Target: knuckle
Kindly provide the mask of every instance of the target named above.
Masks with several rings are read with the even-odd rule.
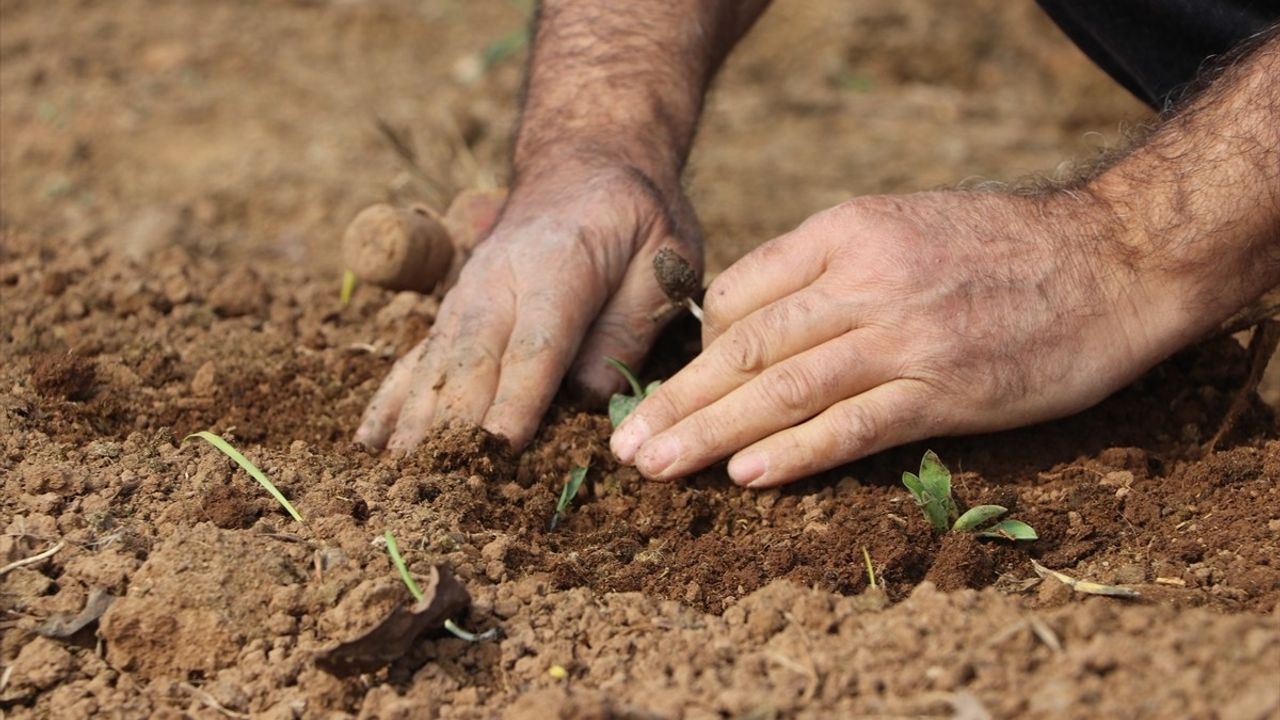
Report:
[[[883,433],[883,423],[869,408],[857,403],[851,403],[841,408],[834,418],[838,452],[844,457],[852,457],[865,453],[867,448],[874,446]]]
[[[791,413],[806,411],[812,404],[816,386],[809,372],[800,368],[784,364],[774,369],[764,378],[763,391],[769,403]]]
[[[721,356],[729,371],[741,375],[756,376],[768,366],[763,340],[757,333],[742,323],[737,323],[722,338],[724,349]]]

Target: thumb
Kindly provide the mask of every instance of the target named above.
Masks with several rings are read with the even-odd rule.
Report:
[[[653,260],[657,247],[650,247],[636,256],[628,268],[619,287],[591,327],[582,345],[571,375],[573,382],[591,397],[604,398],[626,387],[626,382],[619,373],[604,362],[607,356],[638,369],[661,330],[678,314],[672,310],[659,314],[670,303],[654,276]],[[690,261],[701,278],[701,256],[696,256]],[[681,255],[689,255],[687,248],[677,246]]]

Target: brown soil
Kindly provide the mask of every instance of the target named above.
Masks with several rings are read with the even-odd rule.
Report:
[[[964,504],[999,503],[1040,531],[1039,542],[1016,545],[932,534],[898,480],[925,446],[903,447],[776,492],[740,491],[716,468],[680,484],[649,483],[611,459],[604,415],[559,405],[523,455],[473,428],[448,427],[403,461],[380,457],[348,443],[362,406],[394,358],[430,328],[435,300],[361,287],[350,306],[339,305],[333,257],[342,224],[367,202],[430,194],[379,142],[363,106],[443,135],[456,126],[480,168],[498,169],[518,72],[510,59],[468,85],[454,67],[521,20],[507,4],[384,3],[164,4],[5,3],[1,53],[0,347],[0,565],[61,545],[53,556],[0,574],[0,710],[14,717],[824,717],[862,715],[1266,718],[1280,713],[1280,432],[1273,410],[1255,398],[1235,433],[1208,457],[1201,454],[1248,370],[1238,341],[1219,338],[1178,355],[1095,409],[1062,421],[1009,433],[928,443],[951,465]],[[712,268],[849,192],[905,190],[985,173],[1007,179],[1088,147],[1082,133],[1142,115],[1033,13],[992,1],[981,25],[936,3],[812,3],[773,14],[730,66],[709,113],[691,187],[710,236],[744,238],[711,245]],[[391,529],[416,575],[449,563],[475,599],[462,625],[502,630],[502,639],[475,645],[434,633],[382,671],[341,679],[316,666],[315,655],[408,600],[376,538]],[[307,521],[298,527],[255,482],[209,446],[180,440],[203,428],[232,440],[289,496]],[[118,597],[94,629],[56,640],[35,632],[47,619],[77,615],[97,588]],[[1136,601],[1083,596],[1032,572],[1030,558],[1075,577],[1139,588]],[[688,324],[672,329],[645,376],[665,376],[696,350]],[[569,470],[590,463],[587,483],[555,532],[546,525]],[[474,183],[470,160],[423,155],[448,184]],[[851,148],[837,163],[816,138],[838,134]],[[445,123],[414,103],[429,95],[455,123]],[[869,591],[862,550],[871,556],[883,588]]]

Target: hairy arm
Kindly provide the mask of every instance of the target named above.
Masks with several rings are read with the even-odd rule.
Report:
[[[1196,338],[1280,281],[1280,28],[1275,28],[1236,53],[1198,94],[1194,94],[1129,155],[1094,179],[1088,187],[1109,206],[1122,255],[1136,265],[1142,286],[1138,297],[1150,302],[1147,330],[1158,335],[1170,351]]]
[[[692,141],[702,97],[718,65],[767,4],[765,0],[637,0],[620,4],[601,0],[545,0],[540,5],[522,120],[514,151],[514,182],[497,225],[464,266],[457,284],[444,299],[430,336],[397,363],[369,404],[355,439],[399,453],[411,452],[432,427],[458,421],[476,423],[522,447],[529,442],[563,378],[590,395],[607,396],[622,380],[603,363],[607,356],[635,365],[642,362],[663,323],[649,319],[667,301],[653,278],[652,260],[660,248],[672,248],[701,267],[701,240],[691,208],[680,189],[679,176]]]
[[[620,3],[603,0],[544,0],[540,3],[522,120],[513,155],[517,186],[537,176],[540,168],[559,161],[619,162],[639,171],[664,190],[675,188],[691,145],[704,93],[720,63],[766,7],[769,0],[654,0]]]
[[[1036,194],[958,191],[858,198],[817,214],[793,231],[761,246],[717,277],[706,293],[703,353],[644,400],[616,431],[611,442],[615,454],[650,478],[678,478],[728,456],[728,473],[737,483],[755,488],[775,486],[896,445],[932,436],[997,430],[1063,416],[1098,402],[1280,281],[1280,41],[1274,33],[1242,52],[1211,84],[1114,165],[1077,185]]]

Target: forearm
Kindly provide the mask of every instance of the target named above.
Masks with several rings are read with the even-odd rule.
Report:
[[[621,4],[602,0],[544,0],[540,4],[520,129],[516,141],[513,161],[517,185],[528,176],[563,161],[614,162],[633,167],[662,187],[675,187],[692,141],[704,93],[721,61],[767,5],[768,0],[638,0]]]
[[[1230,66],[1128,156],[1092,181],[1091,188],[1110,210],[1126,251],[1122,256],[1133,260],[1148,294],[1162,297],[1162,286],[1176,288],[1177,293],[1164,293],[1161,317],[1189,341],[1280,282],[1280,30],[1273,30],[1256,48]]]

